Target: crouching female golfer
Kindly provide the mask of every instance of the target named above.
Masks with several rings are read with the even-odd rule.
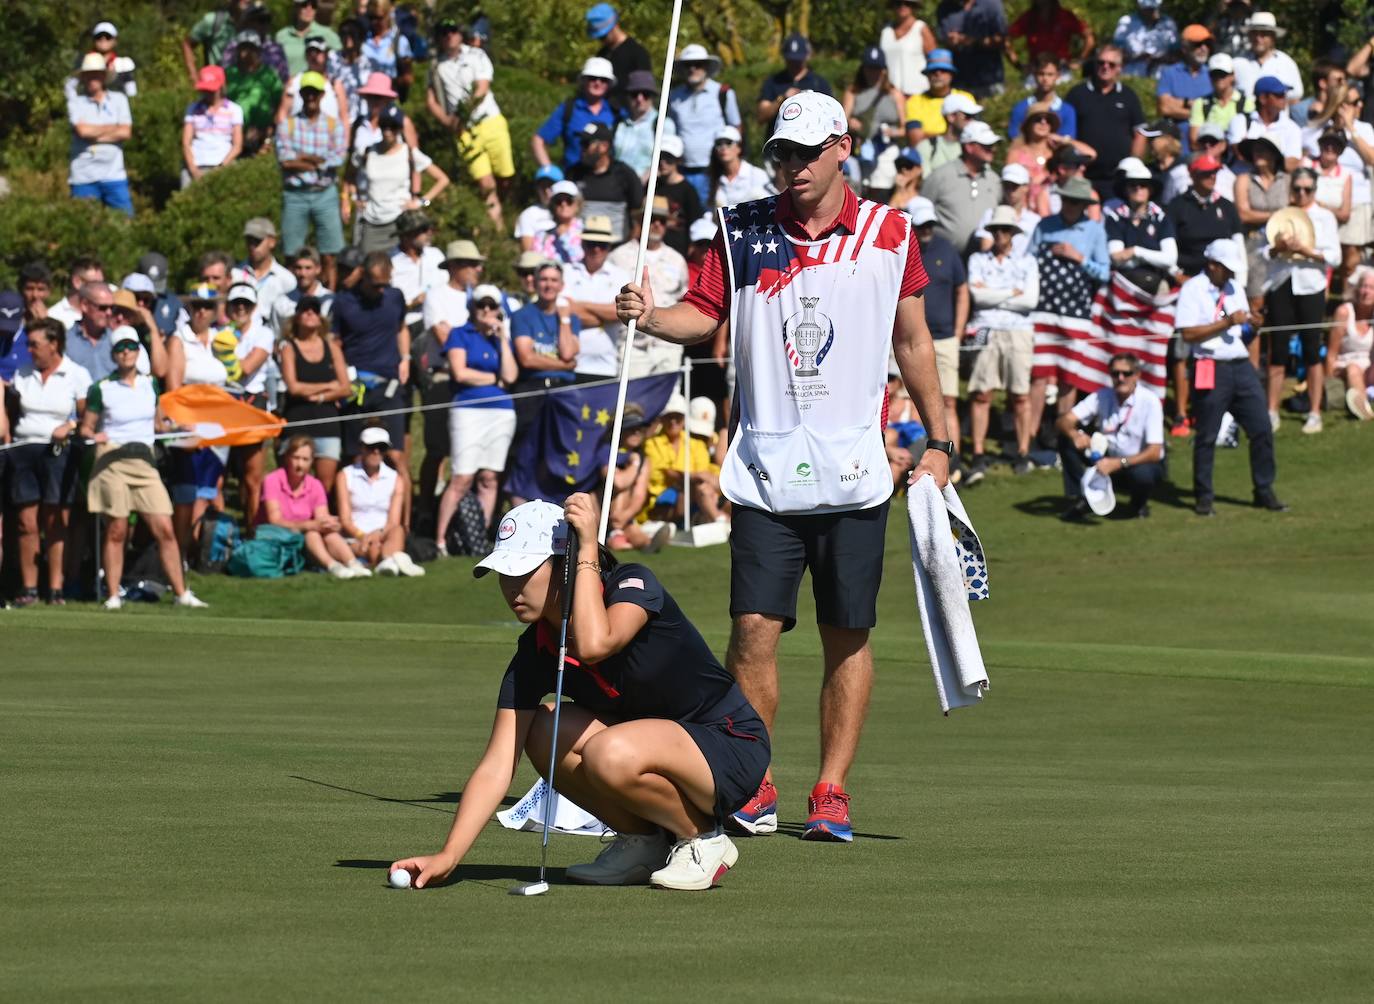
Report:
[[[570,881],[603,885],[644,884],[683,890],[707,890],[736,862],[739,853],[719,825],[755,793],[770,759],[769,737],[760,719],[696,630],[646,566],[619,563],[597,544],[598,506],[588,494],[573,494],[564,510],[539,500],[516,507],[501,521],[495,548],[473,572],[498,571],[503,596],[520,622],[528,624],[502,682],[492,734],[487,749],[468,780],[446,843],[437,854],[400,860],[390,867],[409,871],[417,888],[445,879],[461,861],[510,788],[522,750],[542,773],[549,763],[553,721],[552,704],[543,701],[555,689],[564,542],[569,524],[579,536],[563,693],[572,700],[561,708],[555,788],[619,834],[593,862],[568,868]]]

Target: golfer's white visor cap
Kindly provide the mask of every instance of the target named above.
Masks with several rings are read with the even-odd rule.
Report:
[[[473,568],[474,577],[483,577],[489,570],[503,575],[522,576],[534,571],[550,556],[562,553],[566,549],[567,528],[562,507],[543,500],[534,500],[513,508],[502,519],[498,527],[494,549]]]
[[[1084,498],[1092,512],[1100,517],[1110,515],[1115,509],[1116,501],[1112,479],[1108,476],[1100,473],[1093,467],[1089,467],[1084,473],[1081,483]]]

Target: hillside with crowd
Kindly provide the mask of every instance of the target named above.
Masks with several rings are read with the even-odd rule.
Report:
[[[626,331],[614,299],[634,275],[642,232],[655,303],[687,301],[731,207],[786,194],[779,165],[761,152],[785,101],[808,90],[833,97],[853,194],[908,214],[929,283],[921,291],[954,450],[951,479],[965,490],[990,477],[1062,477],[1065,520],[1144,516],[1168,476],[1167,447],[1193,451],[1193,511],[1214,514],[1214,450],[1248,442],[1255,505],[1280,512],[1278,446],[1287,434],[1319,435],[1330,422],[1374,419],[1373,108],[1367,106],[1374,42],[1343,47],[1331,21],[1313,59],[1292,57],[1284,17],[1241,0],[1187,5],[1188,19],[1157,0],[1123,0],[1110,27],[1054,0],[870,4],[886,21],[851,51],[818,53],[795,21],[779,32],[769,73],[685,29],[667,81],[660,52],[636,39],[613,3],[579,9],[576,78],[554,100],[502,88],[532,69],[505,63],[489,17],[375,0],[352,4],[296,0],[285,10],[234,0],[173,25],[162,59],[195,93],[173,117],[154,112],[167,190],[152,207],[138,179],[146,106],[166,105],[112,19],[96,22],[73,49],[69,75],[49,82],[66,107],[66,175],[54,199],[92,211],[92,230],[8,264],[14,287],[0,291],[0,597],[15,606],[95,599],[111,609],[169,591],[183,607],[206,605],[188,586],[187,570],[275,576],[305,566],[339,578],[423,575],[426,562],[487,550],[501,513],[515,503],[613,481],[609,547],[655,552],[696,523],[728,532],[732,512],[717,479],[731,433],[734,371],[729,323],[687,348]],[[901,490],[927,435],[893,362],[884,442],[895,492]],[[605,401],[627,353],[633,382],[619,442],[612,444]],[[191,205],[214,236],[181,243],[166,236]],[[655,161],[659,100],[666,87],[668,115]],[[219,197],[249,178],[242,202]]]

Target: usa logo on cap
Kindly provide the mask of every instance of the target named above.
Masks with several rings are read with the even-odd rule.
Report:
[[[784,121],[790,121],[799,117],[802,112],[802,108],[800,103],[794,102],[784,108],[782,112],[782,117]]]
[[[498,528],[497,539],[502,540],[508,539],[515,534],[517,527],[516,521],[509,517],[503,519]]]

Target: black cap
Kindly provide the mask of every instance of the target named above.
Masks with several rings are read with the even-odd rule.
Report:
[[[159,295],[166,292],[169,263],[165,256],[156,252],[149,252],[139,259],[136,271],[148,276],[153,282],[155,290]]]
[[[583,142],[602,141],[609,143],[613,137],[613,133],[611,129],[606,123],[598,121],[586,123],[581,132]]]
[[[398,105],[391,103],[384,108],[380,114],[378,124],[380,128],[387,128],[398,129],[402,128],[405,118],[404,114]]]
[[[396,224],[398,235],[408,235],[422,232],[433,228],[433,223],[422,210],[406,210],[401,213]]]
[[[297,313],[303,312],[307,310],[312,310],[317,313],[322,313],[322,301],[320,297],[313,295],[305,295],[301,297],[296,306]]]

